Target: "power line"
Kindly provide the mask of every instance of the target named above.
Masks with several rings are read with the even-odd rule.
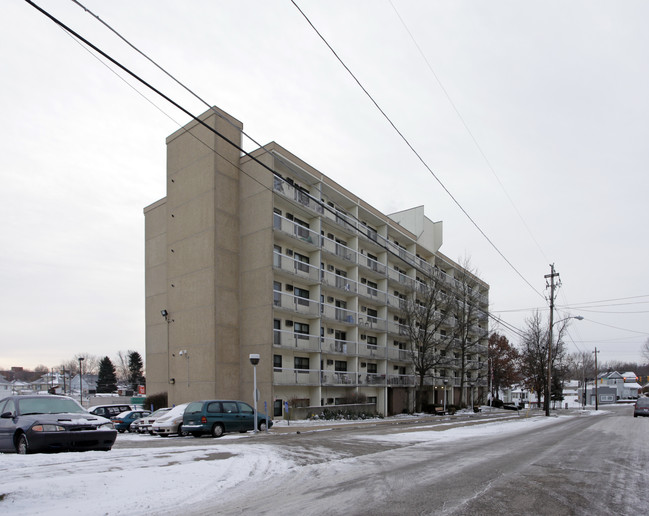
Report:
[[[500,256],[529,287],[541,297],[543,296],[518,270],[506,257],[469,214],[461,204],[454,196],[414,147],[380,106],[377,102],[332,47],[294,0],[291,0],[292,3],[328,48],[378,110],[381,114],[422,164],[429,172],[456,205],[479,232]]]
[[[390,4],[418,51],[452,108],[458,117],[488,168],[497,181],[528,233],[545,259],[549,261],[540,245],[534,236],[531,230],[506,189],[484,151],[451,97],[446,88],[433,68],[430,62],[413,35],[405,21],[391,0],[388,0]]]
[[[280,177],[279,174],[223,135],[218,131],[211,127],[187,110],[123,65],[76,32],[30,0],[24,0],[50,19],[69,34],[81,41],[96,52],[114,64],[157,94],[182,111],[189,116],[195,121],[218,136],[274,175]],[[191,135],[218,155],[222,157],[241,172],[247,175],[239,166],[233,163],[188,131]],[[325,204],[322,200],[316,199],[309,194],[305,192],[309,197],[319,204],[322,208],[334,213],[336,212]],[[413,268],[425,276],[431,278],[430,274],[415,264],[408,262]],[[398,253],[388,247],[377,242],[383,249],[397,258],[401,258]],[[347,220],[343,219],[347,225],[351,225]],[[270,187],[263,185],[266,189],[270,190]],[[292,201],[293,204],[298,205],[297,201]],[[264,152],[268,152],[265,148],[261,147]],[[281,158],[281,157],[274,153],[275,157]],[[435,254],[436,258],[440,258],[436,252]],[[354,216],[354,220],[359,221]],[[254,179],[260,184],[258,180]]]

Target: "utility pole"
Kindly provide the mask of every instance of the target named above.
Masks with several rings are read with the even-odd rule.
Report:
[[[550,279],[550,316],[549,327],[548,350],[547,378],[545,412],[545,416],[550,416],[551,383],[552,350],[553,330],[553,317],[555,293],[555,277],[559,278],[559,273],[555,273],[554,264],[551,264],[551,273],[544,276],[545,280]]]
[[[597,356],[599,352],[595,346],[595,352],[594,350],[595,358],[595,409],[597,412],[598,408],[598,373]]]

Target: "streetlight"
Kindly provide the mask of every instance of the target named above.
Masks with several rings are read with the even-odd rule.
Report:
[[[83,378],[82,373],[82,363],[84,359],[84,357],[79,357],[78,359],[79,363],[80,391],[80,404],[83,405],[82,393],[83,391],[82,382]]]
[[[258,433],[258,421],[257,402],[258,398],[257,387],[256,371],[256,367],[260,360],[260,354],[250,354],[249,359],[253,367],[253,388],[254,410],[254,433]]]
[[[553,315],[553,305],[551,305],[550,320],[549,336],[548,343],[548,353],[547,376],[546,395],[545,412],[545,416],[550,416],[551,383],[551,372],[552,356],[551,352],[552,344],[552,332],[553,326],[561,322],[571,319],[583,320],[585,318],[582,316],[571,316],[552,323]]]
[[[444,384],[443,389],[444,400],[443,405],[443,410],[445,414],[446,412],[446,403],[447,393],[446,395],[447,389],[448,380],[446,377],[443,381]]]

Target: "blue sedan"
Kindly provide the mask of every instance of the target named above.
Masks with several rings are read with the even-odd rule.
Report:
[[[111,419],[116,430],[121,433],[128,431],[130,432],[130,427],[132,423],[136,420],[149,415],[151,411],[137,410],[129,410],[121,413]]]

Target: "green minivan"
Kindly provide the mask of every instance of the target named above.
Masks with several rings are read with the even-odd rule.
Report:
[[[226,400],[204,400],[189,403],[185,410],[183,417],[183,430],[195,437],[199,437],[204,434],[210,434],[214,437],[220,437],[227,432],[246,432],[254,429],[254,408],[242,401]],[[257,412],[258,430],[263,431],[272,426],[272,422],[265,413]]]

